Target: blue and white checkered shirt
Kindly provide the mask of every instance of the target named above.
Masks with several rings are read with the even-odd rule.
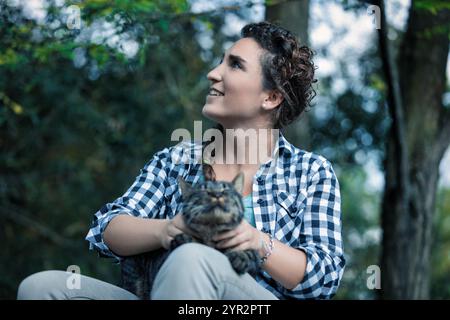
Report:
[[[344,270],[345,262],[341,232],[341,213],[339,184],[330,162],[321,156],[298,149],[287,141],[280,131],[272,159],[260,166],[253,180],[253,205],[256,228],[271,234],[280,241],[294,248],[304,251],[307,257],[307,265],[303,280],[295,288],[288,290],[271,278],[267,272],[262,271],[256,277],[257,281],[281,299],[328,299],[333,297],[336,292]],[[119,262],[121,258],[112,252],[103,240],[103,232],[110,221],[119,214],[127,214],[138,217],[147,218],[170,219],[180,212],[181,193],[176,180],[181,175],[187,182],[195,184],[203,174],[201,161],[186,161],[186,154],[190,154],[189,160],[202,149],[201,143],[192,142],[178,144],[157,152],[140,172],[135,181],[123,196],[110,203],[105,204],[95,215],[86,239],[90,242],[90,249],[96,249],[102,256],[113,257]]]

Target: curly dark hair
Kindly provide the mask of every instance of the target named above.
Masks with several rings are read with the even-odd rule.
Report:
[[[252,38],[266,51],[261,57],[261,64],[263,76],[263,81],[262,85],[264,90],[278,90],[282,95],[284,99],[280,106],[276,108],[273,114],[273,118],[274,128],[281,128],[291,123],[299,117],[305,110],[309,109],[311,100],[315,97],[315,91],[311,85],[318,80],[314,79],[315,67],[312,60],[313,54],[312,50],[306,46],[301,46],[296,37],[289,31],[277,25],[267,22],[261,22],[248,24],[241,29],[241,36],[245,38]]]

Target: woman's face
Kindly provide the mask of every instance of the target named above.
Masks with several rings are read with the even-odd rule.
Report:
[[[251,38],[242,38],[232,45],[233,46],[225,52],[224,57],[219,65],[208,73],[207,77],[211,82],[210,90],[207,96],[205,104],[202,111],[203,115],[221,124],[226,128],[233,127],[250,127],[255,126],[255,122],[260,121],[267,116],[268,111],[262,108],[265,99],[269,95],[262,88],[262,72],[260,62],[260,56],[263,52],[263,50],[256,41]],[[213,88],[221,92],[211,90]]]

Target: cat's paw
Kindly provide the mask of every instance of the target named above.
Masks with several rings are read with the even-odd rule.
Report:
[[[182,245],[186,243],[189,243],[194,242],[194,238],[191,236],[184,233],[183,233],[176,235],[170,244],[170,250],[173,250]]]
[[[234,270],[239,274],[243,274],[247,272],[251,274],[255,274],[259,269],[260,263],[260,259],[258,253],[254,250],[247,250],[243,251],[228,251],[224,253],[228,258]]]

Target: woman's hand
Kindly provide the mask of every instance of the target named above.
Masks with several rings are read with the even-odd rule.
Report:
[[[162,229],[159,238],[160,238],[161,246],[166,249],[170,249],[170,244],[174,237],[179,234],[184,233],[194,236],[196,235],[191,229],[187,227],[181,214],[177,214],[172,220],[167,220]]]
[[[222,233],[213,237],[213,240],[217,242],[216,248],[221,249],[231,248],[232,251],[252,249],[257,250],[261,255],[262,247],[262,233],[258,230],[252,226],[244,219],[235,229]]]

